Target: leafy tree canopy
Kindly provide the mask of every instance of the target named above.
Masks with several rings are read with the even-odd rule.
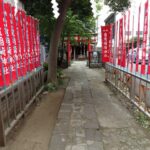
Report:
[[[68,10],[65,22],[64,29],[62,34],[65,36],[70,35],[79,35],[77,34],[84,36],[88,36],[86,35],[92,32],[94,32],[95,23],[95,19],[92,19],[94,18],[90,16],[85,18],[84,19],[84,20],[79,19],[79,16],[78,15],[74,15],[72,10],[70,8],[69,11]]]
[[[92,12],[91,5],[89,0],[72,0],[71,6],[69,10],[68,11],[65,22],[64,29],[62,35],[64,36],[70,34],[77,34],[79,33],[83,35],[83,34],[91,32],[94,30],[94,20]],[[25,4],[25,8],[28,14],[32,15],[40,19],[40,27],[41,35],[42,35],[46,36],[49,41],[51,35],[54,28],[55,21],[56,21],[54,17],[53,16],[52,9],[52,5],[50,0],[30,0],[26,0]],[[59,4],[59,8],[61,8],[61,4],[64,2],[61,0],[57,0],[57,1]],[[97,5],[98,8],[101,6]]]
[[[51,35],[54,27],[55,20],[53,16],[52,9],[52,5],[50,0],[31,0],[33,1],[29,0],[26,0],[25,5],[25,9],[27,12],[27,14],[34,16],[40,20],[40,34],[48,38],[48,43]]]
[[[126,9],[130,6],[130,0],[105,0],[106,3],[113,11],[118,12],[124,11]]]

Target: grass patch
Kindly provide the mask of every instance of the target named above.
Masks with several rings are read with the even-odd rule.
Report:
[[[143,127],[150,130],[150,118],[142,112],[140,110],[136,109],[134,112],[136,119]]]

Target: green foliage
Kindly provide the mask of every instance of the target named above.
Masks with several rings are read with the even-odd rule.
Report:
[[[33,1],[29,0],[26,0],[25,5],[25,9],[27,13],[28,14],[33,16],[39,19],[40,21],[40,34],[46,36],[47,38],[47,42],[49,42],[50,37],[52,33],[54,26],[55,20],[53,16],[52,9],[51,1],[47,0],[31,0]]]
[[[99,2],[96,6],[97,10],[101,10],[102,7],[100,3]]]
[[[48,63],[46,61],[43,65],[44,71],[47,71],[48,69]]]
[[[63,85],[64,83],[63,79],[59,78],[58,79],[58,85]]]
[[[47,91],[51,92],[57,90],[59,85],[63,85],[64,84],[63,77],[62,79],[63,75],[64,77],[63,70],[59,68],[58,70],[57,68],[57,75],[58,83],[57,84],[51,83],[51,82],[45,85],[44,90]],[[47,68],[47,64],[46,62],[43,66],[46,68]]]
[[[57,77],[58,85],[63,85],[64,84],[63,79],[64,73],[63,75],[63,70],[60,68],[58,68],[57,71]]]
[[[66,16],[65,22],[64,29],[62,34],[65,36],[66,36],[73,33],[78,32],[78,28],[80,33],[81,32],[83,31],[82,22],[79,20],[77,15],[73,15],[73,13],[71,9],[69,9]]]
[[[47,91],[53,91],[57,90],[57,86],[56,85],[52,83],[47,83],[49,84],[45,85],[44,90]]]
[[[57,70],[57,78],[62,78],[63,74],[62,70],[63,69],[59,68]]]
[[[72,44],[74,44],[77,42],[75,41],[73,36],[75,35],[79,35],[84,37],[88,37],[92,36],[89,34],[94,32],[95,24],[95,19],[91,16],[84,18],[84,20],[81,20],[78,15],[74,15],[73,11],[70,8],[67,13],[66,20],[65,19],[64,29],[62,33],[62,38],[67,37],[65,36],[69,36],[72,38],[70,39]]]
[[[137,109],[136,109],[134,113],[135,113],[136,117],[136,120],[145,128],[150,129],[150,118],[147,116],[142,112]]]
[[[97,11],[100,11],[102,7],[103,3],[103,1],[101,0],[95,0],[96,4]]]
[[[118,12],[124,11],[126,9],[130,6],[130,0],[106,0],[106,3],[113,11]]]
[[[87,17],[92,16],[93,16],[90,2],[89,0],[73,0],[71,5],[71,9],[73,12],[73,14],[78,16],[79,20],[85,21],[84,20],[86,21]]]
[[[70,8],[68,11],[65,22],[64,29],[62,35],[62,37],[68,36],[69,34],[72,35],[76,34],[85,35],[85,33],[88,33],[94,31],[95,21],[94,22],[91,6],[89,0],[75,0],[74,2],[73,0]],[[50,0],[26,0],[25,4],[25,8],[27,12],[27,14],[34,16],[40,20],[40,34],[46,37],[47,42],[49,43],[50,39],[51,36],[54,29],[55,21],[56,21],[54,17],[53,16],[52,9],[52,5]],[[61,0],[57,0],[58,3],[60,8],[63,1]]]

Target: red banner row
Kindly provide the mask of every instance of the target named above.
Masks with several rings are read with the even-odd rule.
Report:
[[[144,14],[143,31],[142,43],[141,45],[140,31],[141,5],[139,6],[138,13],[138,20],[137,37],[135,42],[135,34],[134,36],[135,30],[135,16],[130,16],[130,11],[129,9],[127,13],[124,13],[123,17],[113,24],[104,26],[101,27],[102,43],[102,61],[105,62],[109,62],[113,64],[127,69],[131,72],[136,72],[142,74],[140,75],[150,74],[150,46],[148,42],[148,37],[149,39],[148,33],[150,26],[149,21],[148,23],[149,17],[148,19],[149,13],[149,7],[148,0],[147,0],[144,5],[143,10],[144,10]],[[113,49],[112,46],[112,40],[114,40]],[[130,27],[130,26],[132,22],[132,27]],[[129,32],[130,33],[132,34],[130,36]],[[130,18],[132,18],[131,22]],[[131,30],[130,32],[130,28],[132,28]],[[114,30],[113,34],[112,30]]]
[[[31,16],[27,16],[25,11],[20,9],[16,12],[15,7],[8,3],[4,3],[0,0],[0,87],[7,86],[14,82],[20,77],[25,76],[27,73],[40,66],[40,50],[39,29],[39,21]]]

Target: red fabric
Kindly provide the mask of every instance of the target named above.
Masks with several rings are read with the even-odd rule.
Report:
[[[11,81],[10,80],[10,64],[8,62],[8,57],[7,48],[6,37],[4,27],[4,14],[3,5],[3,1],[1,0],[0,3],[0,44],[1,42],[0,47],[0,51],[1,55],[0,60],[0,87],[7,86],[9,85]]]
[[[36,67],[36,63],[34,62],[36,62],[35,58],[36,60],[35,55],[36,55],[35,42],[35,32],[34,19],[35,18],[31,17],[31,23],[32,37],[32,59],[33,69],[37,68]]]
[[[25,51],[24,42],[25,42],[24,38],[23,25],[23,21],[22,17],[21,10],[18,10],[17,16],[18,18],[18,24],[19,38],[19,45],[18,43],[19,47],[19,54],[20,60],[21,74],[22,76],[26,75],[26,67],[24,59],[24,55]]]
[[[122,55],[122,59],[121,66],[124,67],[126,66],[126,33],[125,35],[126,31],[126,14],[124,14],[124,19],[123,17],[124,22],[123,33],[123,44]]]
[[[31,27],[31,16],[27,16],[28,32],[28,38],[29,46],[28,44],[29,48],[28,46],[29,50],[29,54],[28,52],[29,56],[29,68],[31,72],[33,69],[32,56],[32,38],[31,34],[32,36]]]
[[[131,55],[132,53],[131,57],[132,55],[131,62],[130,70],[132,73],[133,69],[133,55],[134,51],[133,53],[134,49],[134,15],[133,17],[132,30],[132,51]]]
[[[118,65],[122,66],[122,59],[123,45],[123,19],[122,17],[119,21],[119,38],[118,43],[119,41],[118,54]]]
[[[38,57],[37,56],[38,60],[38,67],[42,66],[41,65],[40,56],[40,37],[39,26],[39,22],[40,21],[36,20],[37,24],[36,22],[37,27],[37,31],[36,29],[37,35],[37,55]]]
[[[88,40],[88,52],[91,52],[92,50],[90,42],[90,40]]]
[[[67,44],[68,59],[68,64],[70,64],[71,58],[71,46],[69,41]]]
[[[12,7],[12,18],[14,29],[14,58],[16,62],[17,71],[18,75],[17,73],[18,77],[17,78],[21,76],[21,75],[20,60],[18,56],[19,56],[19,42],[18,44],[19,39],[18,34],[19,34],[17,21],[16,22],[17,16],[15,14],[15,7]]]
[[[78,39],[77,40],[79,44],[80,41],[80,36],[78,34]]]
[[[101,26],[102,41],[102,62],[109,62],[110,60],[110,44],[111,36],[110,38],[111,30],[111,25],[106,25],[108,26]]]
[[[25,17],[25,21],[26,29],[25,27],[26,35],[26,63],[27,71],[30,72],[31,71],[30,66],[30,46],[29,39],[28,26],[28,21],[27,20],[28,16]]]
[[[141,9],[141,5],[139,6],[138,19],[138,31],[137,44],[137,50],[136,63],[136,72],[138,72],[139,64],[139,54],[140,40],[140,21]]]
[[[114,60],[114,65],[116,65],[117,59],[116,55],[118,52],[118,20],[115,24],[115,44],[114,55],[113,62]]]
[[[143,37],[143,42],[142,57],[141,70],[141,74],[145,75],[146,63],[145,64],[146,54],[146,48],[147,42],[148,28],[148,0],[147,1],[145,4],[145,9],[144,18],[144,22]]]
[[[27,60],[26,55],[27,49],[26,34],[26,12],[24,10],[20,10],[20,17],[23,19],[21,20],[22,26],[21,24],[22,28],[22,31],[21,29],[22,33],[22,39],[23,37],[22,46],[22,53],[23,67],[24,75],[26,75],[27,71]]]
[[[36,59],[37,67],[40,67],[41,66],[40,57],[40,39],[39,26],[39,22],[36,18],[34,22],[35,22],[36,31],[35,29],[36,43]]]
[[[7,46],[10,47],[6,50],[8,50],[8,63],[10,63],[11,78],[11,82],[14,82],[17,78],[16,62],[14,58],[14,46],[15,42],[14,44],[15,39],[14,34],[14,28],[12,19],[13,18],[9,15],[12,14],[11,5],[9,3],[5,3],[4,6],[5,12],[5,16],[7,27],[8,28],[5,28],[6,37],[8,41]]]
[[[110,32],[110,39],[109,43],[110,49],[110,63],[113,63],[113,57],[112,44],[113,31],[112,30],[114,25],[111,25]]]
[[[38,67],[41,65],[40,60],[40,48],[39,29],[39,21],[30,16],[26,17],[26,12],[23,10],[18,10],[16,14],[15,11],[15,7],[10,5],[9,3],[3,3],[3,0],[0,0],[0,87],[7,86],[8,86],[17,79],[21,76],[25,76],[27,72],[27,68],[29,72]]]
[[[127,48],[128,46],[127,51],[128,49],[127,53],[129,53],[130,46],[129,42],[130,44],[129,40],[130,32],[130,9],[128,12],[128,20],[127,25],[128,23],[127,27],[129,29],[127,29],[128,31],[127,40],[128,45]],[[127,69],[129,65],[129,56],[127,59]]]
[[[35,61],[34,59],[35,63],[35,67],[38,67],[38,52],[37,48],[38,50],[37,45],[37,27],[36,23],[37,23],[36,19],[34,18],[33,22],[34,26],[34,50],[35,56],[34,57]]]

